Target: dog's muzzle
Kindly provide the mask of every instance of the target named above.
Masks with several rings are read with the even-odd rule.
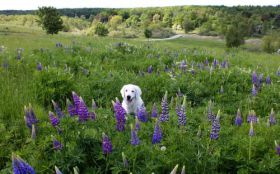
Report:
[[[127,97],[127,101],[131,102],[133,98],[132,97],[128,95]]]

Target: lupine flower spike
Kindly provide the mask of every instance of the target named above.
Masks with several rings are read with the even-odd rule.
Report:
[[[133,127],[131,123],[131,141],[130,141],[133,146],[139,145],[140,143],[140,141],[137,135],[137,132]]]
[[[183,104],[181,105],[179,113],[177,113],[178,117],[178,125],[181,126],[186,126],[186,96],[184,96],[183,99]]]
[[[95,110],[97,109],[97,105],[94,99],[92,99],[92,109]]]
[[[135,130],[138,131],[140,130],[140,123],[137,117],[135,117]]]
[[[255,85],[253,83],[252,92],[252,96],[256,96],[257,94],[257,90]]]
[[[280,147],[276,140],[275,141],[275,146],[276,154],[280,156]]]
[[[49,112],[49,119],[53,127],[57,127],[55,126],[59,125],[60,121],[57,117],[55,117],[54,113],[50,111]]]
[[[160,115],[160,121],[163,122],[168,121],[169,119],[169,111],[167,99],[167,91],[166,91],[164,96],[162,100],[161,107],[162,107],[162,111]]]
[[[250,123],[250,122],[257,123],[258,121],[258,119],[254,110],[250,110],[252,111],[249,111],[249,114],[247,118],[247,122]]]
[[[112,144],[108,136],[104,133],[102,133],[103,140],[102,141],[102,146],[103,154],[110,154],[112,151]]]
[[[157,118],[158,112],[157,108],[156,103],[154,103],[152,108],[152,112],[151,117],[153,118]]]
[[[250,125],[249,136],[252,136],[250,137],[254,136],[253,122],[251,120]]]
[[[122,156],[124,168],[128,168],[128,161],[125,154],[123,153],[125,152],[122,152]]]
[[[53,148],[56,150],[62,150],[63,146],[56,138],[52,136],[53,142]]]
[[[82,122],[87,121],[89,117],[89,112],[87,107],[82,98],[80,96],[79,103],[78,111],[79,121]]]
[[[62,174],[62,173],[56,165],[55,168],[56,174]]]
[[[213,140],[217,140],[219,138],[220,128],[220,110],[219,110],[217,115],[215,119],[213,120],[212,125],[212,130],[210,134],[210,139]]]
[[[178,163],[171,172],[170,174],[176,174],[178,167]]]
[[[212,111],[213,104],[211,100],[208,102],[208,110],[207,111],[208,121],[212,121],[211,122],[215,119],[215,116]]]
[[[24,106],[24,110],[25,114],[24,118],[27,126],[29,129],[32,129],[32,125],[35,124],[35,126],[38,122],[38,121],[32,108],[31,104],[29,104],[29,107]]]
[[[152,144],[160,143],[162,139],[162,131],[159,124],[161,122],[157,121],[155,125],[154,130],[152,141]]]
[[[14,154],[12,154],[12,161],[13,173],[16,174],[35,174],[35,170],[26,162],[18,156]]]
[[[237,126],[241,126],[242,124],[242,118],[241,114],[240,109],[238,109],[235,120],[235,125]]]
[[[277,124],[276,123],[276,121],[275,114],[273,108],[272,107],[269,119],[270,126],[273,125]]]
[[[78,114],[79,106],[80,102],[80,98],[73,90],[72,95],[73,99],[76,111],[76,114]]]
[[[73,169],[74,170],[74,174],[79,174],[79,169],[76,165]]]
[[[271,79],[269,75],[266,77],[266,84],[269,85],[271,84]]]
[[[67,102],[67,107],[69,115],[72,117],[76,115],[77,115],[75,106],[71,103],[69,99],[67,99],[66,104]]]
[[[147,122],[148,120],[148,114],[144,105],[142,105],[139,109],[138,107],[138,111],[137,116],[139,121],[143,122]]]
[[[54,108],[55,111],[59,119],[60,118],[64,116],[64,114],[58,104],[52,100],[52,101]]]
[[[126,117],[125,119],[126,112],[124,108],[122,106],[119,100],[117,99],[119,98],[116,98],[116,102],[112,101],[114,109],[114,111],[116,119],[116,127],[117,131],[124,131],[125,129]]]
[[[185,174],[185,164],[182,169],[181,174]]]

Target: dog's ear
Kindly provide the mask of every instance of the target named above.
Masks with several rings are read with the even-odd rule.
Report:
[[[124,99],[125,95],[125,87],[124,85],[120,91],[121,94]]]
[[[142,93],[141,89],[140,88],[140,87],[135,85],[134,88],[135,86],[136,96],[139,97],[140,97]]]

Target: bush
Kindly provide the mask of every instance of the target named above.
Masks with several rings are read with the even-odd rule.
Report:
[[[105,25],[102,23],[98,23],[95,28],[95,34],[97,34],[99,36],[107,36],[107,35],[109,32]]]
[[[183,23],[185,33],[189,33],[187,32],[194,30],[195,28],[194,22],[190,21],[192,20],[186,19],[184,21],[184,25]]]
[[[279,48],[280,50],[280,35],[276,33],[272,33],[268,35],[263,37],[262,47],[263,51],[270,53],[276,52]]]
[[[242,44],[244,44],[244,37],[240,30],[242,30],[235,25],[231,25],[227,31],[226,34],[225,38],[226,40],[226,46],[229,47],[238,47]]]

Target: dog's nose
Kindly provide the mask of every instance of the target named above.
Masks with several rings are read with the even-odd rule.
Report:
[[[130,100],[131,98],[131,96],[129,94],[127,97],[127,100]]]

